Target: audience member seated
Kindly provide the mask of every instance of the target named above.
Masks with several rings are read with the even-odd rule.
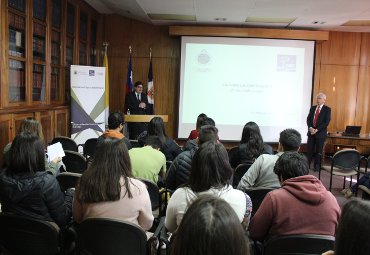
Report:
[[[199,131],[201,126],[201,122],[207,117],[207,115],[203,113],[202,113],[198,115],[196,125],[196,129],[191,131],[189,135],[188,140],[192,140],[198,138]]]
[[[190,140],[189,139],[183,147],[183,151],[194,151],[198,149],[198,145],[199,132],[198,134],[198,138]],[[207,125],[210,125],[216,127],[215,122],[212,118],[208,117],[205,117],[200,123],[200,128]],[[217,139],[218,141],[218,136]],[[200,130],[199,131],[200,133]]]
[[[273,154],[272,149],[270,145],[264,143],[259,127],[255,122],[249,122],[244,125],[241,139],[240,144],[236,153],[231,154],[229,159],[232,167],[235,168],[240,164],[250,164],[254,162],[261,154]]]
[[[36,135],[42,140],[44,140],[44,138],[41,124],[38,121],[31,118],[27,118],[27,119],[22,120],[19,131],[19,133],[24,132],[31,133]],[[49,161],[46,154],[45,155],[45,165],[46,171],[50,171],[53,175],[57,175],[59,172],[59,170],[62,165],[62,159],[61,157],[57,157],[53,159],[49,162]],[[11,145],[11,142],[4,147],[3,154],[4,161],[6,166],[10,164],[9,153]]]
[[[150,230],[154,219],[151,208],[151,201],[147,190],[145,184],[132,177],[131,165],[126,144],[120,139],[111,139],[107,138],[100,146],[90,167],[82,175],[73,200],[73,214],[74,220],[78,223],[88,218],[108,218],[128,221],[140,226],[145,230]]]
[[[189,151],[185,151],[178,156],[173,162],[167,172],[166,181],[166,187],[169,189],[174,190],[189,180],[191,169],[192,159],[195,153],[198,148],[198,146]],[[208,141],[217,142],[218,132],[217,128],[211,125],[202,126],[199,133],[199,137],[196,139],[198,144],[200,145]]]
[[[197,200],[192,203],[186,212],[177,232],[171,247],[171,255],[222,255],[226,254],[233,255],[249,255],[249,244],[244,231],[240,224],[238,217],[233,209],[225,200],[212,196],[200,196]]]
[[[123,131],[124,125],[125,123],[123,114],[119,112],[114,112],[110,114],[108,118],[108,130],[107,130],[98,138],[96,146],[97,150],[106,138],[111,138],[122,139],[125,143],[128,150],[129,150],[133,147],[132,146],[129,140],[124,136]]]
[[[153,117],[155,118],[152,118],[148,125],[148,131],[145,131],[139,136],[138,141],[141,146],[147,145],[146,140],[148,136],[158,136],[161,141],[162,145],[161,151],[165,156],[167,161],[173,161],[182,151],[178,144],[172,139],[167,136],[165,132],[164,123],[162,118],[158,117]]]
[[[275,189],[281,187],[280,182],[273,170],[275,165],[275,163],[282,154],[287,151],[298,151],[301,144],[301,136],[299,132],[293,129],[286,129],[280,133],[279,143],[278,150],[279,152],[275,155],[262,154],[262,155],[258,157],[242,178],[239,183],[237,188],[243,191],[262,189],[268,188]]]
[[[54,222],[61,227],[66,225],[71,218],[72,197],[72,193],[69,191],[64,194],[61,190],[57,180],[50,172],[45,171],[44,148],[43,142],[36,134],[28,133],[20,133],[15,138],[11,146],[9,153],[9,164],[6,170],[0,172],[0,202],[2,206],[2,211],[28,217],[47,221]]]
[[[228,202],[234,210],[238,217],[239,222],[244,223],[246,227],[249,223],[250,215],[252,207],[250,198],[245,193],[232,188],[231,181],[233,174],[233,170],[229,163],[227,151],[222,144],[218,144],[213,141],[210,141],[202,144],[195,154],[192,163],[190,178],[186,186],[179,188],[174,192],[169,201],[166,213],[165,225],[169,232],[174,232],[180,224],[181,221],[185,212],[191,203],[200,195],[204,194],[213,195],[221,198]]]
[[[268,193],[251,221],[249,230],[251,238],[255,240],[265,240],[275,236],[298,234],[315,234],[335,236],[335,231],[338,224],[340,213],[340,208],[335,197],[331,194],[315,176],[308,175],[309,169],[306,157],[296,152],[284,152],[277,161],[274,168],[274,172],[282,183],[282,187]]]
[[[370,234],[369,230],[370,222],[370,202],[356,199],[357,200],[352,200],[345,204],[342,211],[340,220],[335,239],[335,252],[329,251],[322,255],[366,255],[370,254]]]
[[[132,172],[134,177],[140,178],[151,181],[157,184],[158,180],[158,176],[164,178],[166,171],[166,159],[164,154],[160,150],[162,144],[158,136],[149,136],[146,140],[146,145],[143,147],[130,149],[129,154],[132,167]]]
[[[365,186],[370,189],[370,173],[365,173],[359,180],[359,181],[352,186],[341,191],[343,195],[347,198],[353,197],[351,196],[358,191],[359,184]]]

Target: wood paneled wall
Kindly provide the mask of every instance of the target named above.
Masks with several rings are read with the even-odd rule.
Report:
[[[145,85],[147,81],[149,48],[152,48],[153,65],[155,90],[155,114],[169,114],[169,121],[166,127],[168,135],[176,138],[177,124],[177,109],[180,56],[180,38],[169,36],[168,27],[156,26],[124,18],[117,15],[104,16],[103,37],[109,44],[108,52],[110,79],[110,110],[124,110],[125,90],[129,50],[128,46],[132,46],[133,75],[134,81],[141,80]],[[320,91],[327,93],[327,103],[332,109],[332,120],[329,127],[329,131],[336,131],[343,130],[346,125],[362,125],[362,133],[370,133],[370,103],[370,33],[356,33],[330,32],[328,41],[321,41],[316,43],[316,53],[314,87],[314,95]]]
[[[314,89],[315,93],[321,91],[327,94],[327,103],[332,109],[332,119],[329,127],[329,131],[340,131],[344,129],[346,125],[361,125],[362,129],[361,133],[370,133],[370,107],[369,103],[370,99],[370,71],[369,67],[370,63],[370,33],[358,33],[330,32],[329,40],[324,42],[317,43],[317,49],[315,71],[315,85]]]
[[[117,15],[109,15],[104,18],[103,27],[104,41],[109,42],[108,51],[110,85],[110,111],[124,111],[126,79],[130,44],[132,48],[132,60],[133,78],[134,82],[139,80],[143,82],[145,92],[148,79],[149,57],[149,48],[152,48],[152,59],[155,94],[155,103],[154,108],[155,114],[164,114],[169,116],[169,121],[166,125],[166,129],[169,136],[175,137],[177,118],[177,107],[180,54],[180,39],[168,37],[168,27],[158,27],[144,23],[127,19]]]

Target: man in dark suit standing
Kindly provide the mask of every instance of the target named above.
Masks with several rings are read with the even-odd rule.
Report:
[[[134,85],[134,91],[130,93],[126,96],[126,106],[127,110],[130,114],[137,115],[143,115],[148,114],[147,109],[148,101],[147,96],[143,91],[143,85],[141,81],[137,81]],[[146,130],[146,124],[144,123],[129,123],[129,126],[128,124],[130,139],[136,140],[139,134]]]
[[[320,92],[316,97],[317,101],[317,105],[311,107],[309,113],[307,117],[308,134],[307,147],[307,160],[310,167],[313,156],[315,150],[316,150],[314,166],[314,170],[318,171],[320,167],[320,157],[322,156],[322,152],[324,143],[327,136],[327,128],[330,122],[331,118],[331,108],[325,105],[324,104],[326,100],[326,95]]]

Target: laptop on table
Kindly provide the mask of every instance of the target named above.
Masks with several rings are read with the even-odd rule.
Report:
[[[342,136],[359,137],[360,132],[361,130],[361,126],[346,126],[346,129],[344,133],[342,133]]]

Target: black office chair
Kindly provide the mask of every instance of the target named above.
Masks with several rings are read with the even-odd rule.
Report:
[[[336,152],[331,158],[331,166],[321,166],[319,172],[319,180],[321,177],[321,169],[330,173],[330,178],[329,191],[331,191],[333,175],[343,176],[343,190],[345,187],[345,183],[346,177],[351,176],[350,185],[351,187],[352,183],[352,176],[357,174],[357,181],[359,180],[360,168],[360,164],[362,157],[358,151],[353,149],[345,149]]]
[[[65,150],[65,155],[62,159],[63,162],[66,168],[66,172],[81,173],[81,174],[86,170],[87,166],[87,163],[85,157],[79,153],[78,152]]]
[[[233,184],[232,184],[234,188],[238,188],[237,187],[240,181],[244,175],[248,170],[251,167],[252,163],[248,164],[239,164],[235,169],[233,177]]]
[[[320,255],[326,251],[334,249],[334,242],[335,238],[332,236],[319,235],[309,234],[300,234],[298,235],[290,235],[280,236],[272,238],[265,243],[263,249],[263,254],[266,255],[316,255]]]
[[[252,190],[246,191],[246,192],[251,199],[252,203],[252,209],[251,216],[252,218],[260,206],[264,198],[267,194],[269,192],[275,189],[267,188],[266,188],[264,189]]]
[[[141,180],[146,186],[150,197],[152,207],[152,211],[154,211],[158,209],[158,217],[160,217],[165,216],[166,212],[167,205],[169,200],[169,198],[173,193],[173,191],[166,188],[159,188],[158,185],[151,181],[139,178],[137,179]]]
[[[49,222],[24,217],[10,214],[2,213],[0,216],[0,247],[2,247],[11,254],[23,254],[52,255],[60,254],[59,241],[59,236],[58,227]]]
[[[86,140],[84,144],[82,145],[83,147],[83,155],[84,155],[86,160],[88,160],[90,158],[94,157],[96,149],[96,146],[98,138],[91,138],[87,140]]]
[[[70,188],[75,188],[77,185],[82,174],[69,172],[62,172],[56,176],[57,181],[58,180],[61,190],[64,191]]]
[[[147,242],[147,237],[145,231],[138,226],[129,222],[103,218],[90,218],[81,222],[77,227],[77,238],[76,242],[77,254],[112,255],[120,255],[124,254],[131,255],[143,255],[150,254],[151,248],[151,244],[156,238],[150,238]]]
[[[368,173],[366,172],[370,171],[370,155],[368,158],[364,157],[363,156],[363,160],[365,160],[365,165],[364,167],[360,167],[360,172],[363,173]]]
[[[240,158],[238,154],[239,152],[239,148],[240,147],[236,146],[231,148],[228,150],[228,155],[230,163],[230,165],[234,168],[236,168],[240,162]]]
[[[63,136],[59,136],[54,138],[53,139],[51,143],[52,144],[59,142],[62,144],[63,150],[66,150],[78,152],[78,146],[74,140],[68,137]]]
[[[160,202],[160,196],[159,187],[154,182],[140,178],[138,179],[143,182],[146,186],[150,197],[152,208],[153,211],[159,208]]]

